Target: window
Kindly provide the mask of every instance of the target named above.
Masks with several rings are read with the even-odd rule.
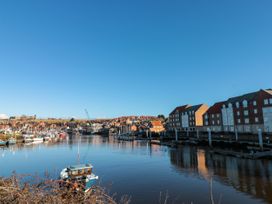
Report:
[[[256,106],[257,105],[257,101],[253,101],[253,105]]]
[[[212,122],[213,126],[215,123],[213,120]]]
[[[212,114],[212,118],[214,118],[214,114]]]
[[[239,108],[239,102],[236,102],[236,108]]]
[[[206,120],[205,124],[208,125],[208,122]]]
[[[269,101],[270,104],[272,104],[272,98],[270,98]]]
[[[217,114],[217,118],[221,117],[220,116],[220,114]]]
[[[217,120],[217,124],[219,125],[220,124],[220,120]]]
[[[245,124],[249,124],[249,119],[247,118],[245,118]]]
[[[237,116],[240,116],[240,111],[237,111]]]
[[[206,119],[208,119],[208,115],[206,113],[205,118]]]
[[[258,110],[256,109],[254,109],[254,114],[257,114],[258,112]]]
[[[248,103],[245,99],[243,102],[243,107],[246,107],[244,108],[248,107]]]
[[[245,110],[244,113],[245,116],[248,116],[249,113],[248,110]]]
[[[268,105],[268,99],[265,99],[264,102],[265,105]]]
[[[241,121],[241,120],[239,119],[237,120],[240,125]]]
[[[259,122],[259,118],[257,117],[255,117],[255,121],[256,123]]]

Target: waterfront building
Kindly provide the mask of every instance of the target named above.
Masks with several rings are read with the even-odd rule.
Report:
[[[180,112],[181,124],[181,130],[184,131],[195,131],[197,127],[198,128],[199,128],[203,126],[203,116],[209,108],[208,105],[204,104],[198,104],[200,105],[191,106],[186,108],[182,111]]]
[[[264,132],[272,133],[272,89],[268,89],[262,90],[262,89],[258,91],[250,93],[235,97],[229,98],[223,105],[221,110],[222,114],[223,126],[223,130],[226,132],[233,132],[237,131],[243,133],[257,133],[260,128]]]
[[[218,102],[211,106],[203,116],[203,124],[204,128],[202,129],[207,132],[209,127],[211,131],[215,132],[219,132],[223,131],[223,127],[222,112],[221,110],[223,105],[225,104],[225,100],[224,102]]]
[[[182,124],[180,114],[182,112],[187,108],[191,106],[189,105],[182,105],[184,106],[179,106],[174,109],[169,115],[168,124],[168,129],[171,131],[177,130],[181,131],[182,127]]]

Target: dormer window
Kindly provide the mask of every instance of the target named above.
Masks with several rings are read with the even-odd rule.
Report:
[[[223,108],[226,108],[226,105],[224,103]]]
[[[232,108],[232,104],[230,103],[228,104],[229,108]]]
[[[239,102],[236,102],[236,108],[239,108]]]
[[[247,100],[244,100],[243,103],[243,107],[246,108],[248,107],[248,103]]]

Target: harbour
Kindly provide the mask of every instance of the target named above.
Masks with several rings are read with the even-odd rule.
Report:
[[[107,187],[112,194],[125,195],[131,196],[131,203],[135,204],[144,203],[158,203],[161,195],[163,201],[167,196],[170,203],[199,203],[210,203],[210,182],[212,177],[213,185],[213,197],[217,202],[221,197],[221,203],[271,203],[272,188],[271,184],[272,180],[270,173],[272,170],[272,161],[264,159],[253,160],[211,153],[207,148],[183,145],[175,148],[150,144],[149,142],[141,140],[127,141],[121,141],[117,140],[113,137],[104,137],[96,135],[90,136],[79,135],[70,137],[58,143],[46,143],[27,145],[15,145],[8,147],[1,147],[1,157],[0,161],[1,171],[1,176],[8,176],[15,170],[17,174],[36,174],[43,176],[45,172],[48,172],[52,178],[58,178],[60,171],[65,167],[77,162],[78,145],[80,145],[80,156],[81,163],[86,163],[91,162],[94,167],[94,173],[99,176],[99,182],[102,186]],[[198,196],[191,196],[195,194]]]

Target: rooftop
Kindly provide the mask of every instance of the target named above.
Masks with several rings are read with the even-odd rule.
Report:
[[[69,167],[69,169],[74,170],[78,170],[83,169],[92,168],[94,167],[90,164],[77,164],[79,165],[74,165]]]

